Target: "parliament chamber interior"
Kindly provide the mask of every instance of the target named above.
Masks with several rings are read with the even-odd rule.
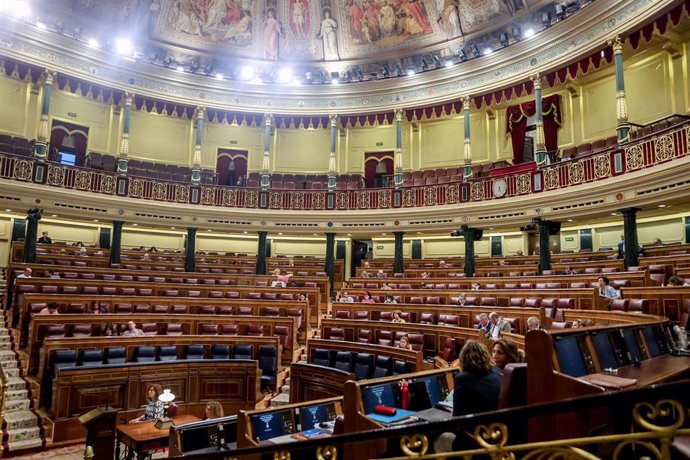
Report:
[[[5,458],[116,459],[182,458],[207,459],[523,458],[690,459],[690,353],[687,340],[690,289],[690,0],[599,0],[16,0],[0,2],[0,293],[3,323],[0,327],[0,456]]]

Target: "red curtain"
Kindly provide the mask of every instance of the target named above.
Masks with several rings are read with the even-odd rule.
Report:
[[[234,164],[234,180],[232,185],[234,185],[239,178],[243,178],[243,183],[246,183],[247,167],[247,158],[248,152],[244,150],[221,149],[217,151],[217,159],[216,172],[218,176],[218,185],[228,185],[228,178],[230,171],[231,160]]]
[[[386,152],[369,152],[365,153],[365,184],[366,188],[374,188],[376,185],[376,171],[379,163],[383,163],[386,167],[386,175],[389,176],[393,174],[393,151],[388,151]]]
[[[519,164],[523,162],[523,153],[525,141],[525,135],[527,124],[527,119],[536,113],[536,101],[529,101],[522,104],[508,107],[507,110],[507,133],[510,133],[513,150],[513,164]],[[560,97],[557,94],[542,99],[542,110],[546,149],[550,151],[556,150],[558,145],[557,134],[561,124]]]
[[[63,145],[67,136],[71,136],[74,142],[74,148],[76,157],[75,162],[75,166],[83,166],[85,162],[88,139],[89,128],[87,127],[65,122],[58,120],[53,120],[52,124],[49,151],[49,161],[59,161],[57,153]]]

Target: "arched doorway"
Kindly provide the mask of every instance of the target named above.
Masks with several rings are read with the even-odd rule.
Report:
[[[247,164],[247,158],[248,152],[245,150],[236,150],[219,148],[217,155],[216,172],[219,185],[234,186],[242,186],[246,184]]]
[[[384,152],[365,152],[365,184],[366,188],[377,188],[390,186],[389,181],[393,174],[394,164],[392,151],[388,151]]]

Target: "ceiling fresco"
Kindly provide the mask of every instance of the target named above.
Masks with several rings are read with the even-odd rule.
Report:
[[[47,15],[67,28],[75,28],[84,36],[91,36],[102,41],[113,35],[126,33],[134,40],[146,39],[149,45],[167,46],[181,54],[197,52],[271,61],[332,61],[365,59],[387,54],[399,54],[402,49],[412,51],[440,45],[506,22],[531,8],[527,0],[40,0]]]

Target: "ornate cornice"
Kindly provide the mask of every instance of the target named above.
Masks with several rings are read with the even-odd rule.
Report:
[[[222,81],[194,74],[182,73],[126,59],[114,59],[112,54],[89,48],[78,42],[25,24],[19,29],[6,28],[0,31],[0,54],[36,65],[47,66],[59,72],[88,80],[106,86],[134,92],[140,95],[196,106],[202,103],[205,107],[263,113],[269,108],[272,113],[293,114],[336,113],[343,114],[384,111],[403,105],[408,109],[457,99],[468,93],[481,94],[524,81],[526,75],[552,70],[599,49],[609,39],[635,27],[672,5],[674,1],[634,0],[624,2],[601,0],[590,4],[570,19],[559,23],[531,38],[486,56],[446,68],[409,77],[343,85],[321,85],[281,86]]]

